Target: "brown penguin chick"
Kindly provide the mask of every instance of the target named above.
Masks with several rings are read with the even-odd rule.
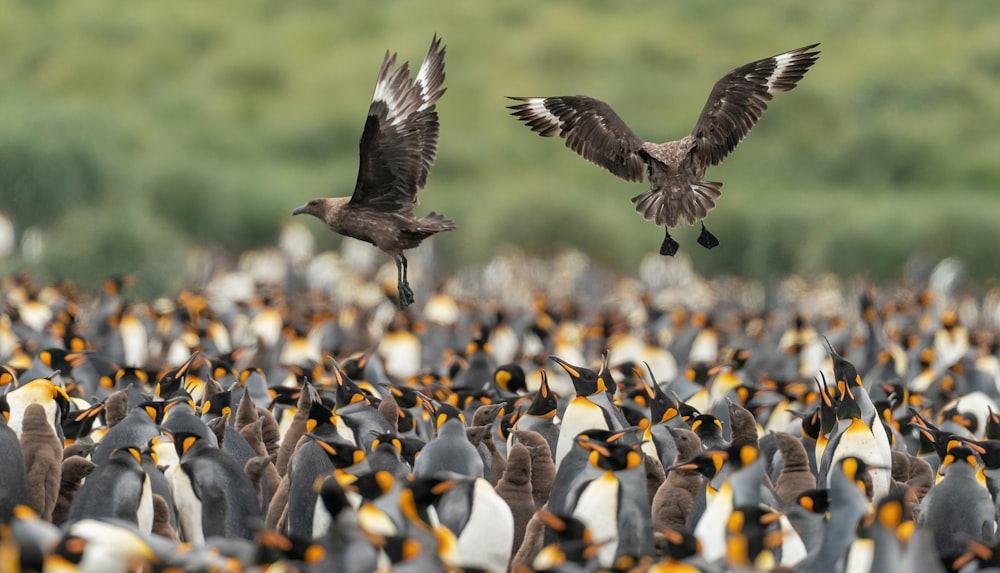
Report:
[[[425,239],[439,232],[456,229],[453,222],[434,212],[417,220],[412,212],[417,203],[417,192],[424,186],[437,154],[439,127],[435,104],[443,93],[445,51],[436,35],[415,79],[411,81],[407,62],[394,69],[397,56],[386,53],[377,81],[360,144],[360,168],[352,197],[320,198],[314,199],[294,210],[292,215],[309,214],[321,219],[333,232],[370,243],[392,257],[396,261],[399,308],[405,308],[414,301],[407,277],[407,261],[403,250],[415,248]]]
[[[691,515],[697,495],[703,487],[703,477],[698,471],[690,469],[672,469],[667,472],[667,477],[655,493],[651,506],[652,522],[654,529],[665,527],[688,531],[688,520]]]
[[[381,414],[394,430],[398,431],[399,409],[398,404],[390,392],[387,392],[377,407],[380,414]]]
[[[307,422],[312,404],[311,388],[308,381],[299,393],[296,407],[297,409],[289,426],[281,440],[275,465],[279,475],[286,476],[289,463],[300,439],[307,430]]]
[[[237,406],[234,424],[235,429],[241,430],[246,426],[253,424],[261,417],[254,402],[249,392],[244,391],[243,395],[240,400]]]
[[[475,446],[478,450],[485,448],[489,454],[490,458],[489,471],[486,477],[492,485],[496,485],[501,478],[505,470],[506,461],[501,453],[497,449],[492,437],[492,428],[489,426],[471,426],[466,428],[466,434],[470,443]]]
[[[551,451],[548,441],[539,433],[531,430],[519,430],[514,433],[514,440],[527,447],[531,456],[531,472],[532,492],[536,508],[541,508],[547,503],[555,477],[556,467],[552,458]]]
[[[663,466],[658,459],[648,455],[643,455],[648,500],[651,506],[656,493],[666,478]]]
[[[291,480],[289,475],[282,476],[278,486],[271,498],[265,517],[265,528],[279,531],[283,530],[278,526],[285,520],[286,516],[290,484]]]
[[[119,390],[107,396],[105,400],[105,423],[109,429],[113,427],[128,415],[128,394],[127,390]]]
[[[901,472],[898,480],[906,484],[920,502],[935,483],[934,471],[928,462],[918,457],[912,456],[903,452],[892,451],[892,469],[893,479],[897,479],[897,465],[905,468],[905,473]]]
[[[277,489],[279,488],[281,480],[273,464],[273,458],[269,456],[257,456],[248,460],[244,467],[244,470],[253,485],[256,492],[259,506],[266,513],[270,502]]]
[[[91,461],[76,454],[65,458],[62,462],[62,468],[58,498],[52,516],[52,524],[59,525],[66,521],[72,501],[82,484],[82,480],[97,466]]]
[[[730,445],[734,446],[751,445],[757,449],[759,445],[756,420],[751,412],[739,404],[730,401],[728,405],[730,420]]]
[[[702,451],[702,444],[700,439],[697,434],[692,431],[685,428],[671,428],[671,433],[675,441],[677,448],[676,460],[680,463],[689,461]]]
[[[680,530],[688,530],[687,523],[693,509],[696,497],[702,486],[702,475],[694,470],[674,470],[666,471],[666,478],[655,494],[651,505],[653,529],[665,526]],[[690,461],[702,451],[701,441],[694,432],[681,428],[670,428],[678,449],[676,460]]]
[[[153,515],[153,523],[151,533],[164,537],[173,541],[180,541],[177,533],[171,525],[169,518],[169,507],[167,502],[160,494],[152,493]]]
[[[540,517],[537,510],[528,522],[518,551],[514,553],[511,561],[511,565],[514,571],[532,571],[531,566],[537,556],[541,551],[545,545],[545,523]]]
[[[62,444],[48,420],[44,407],[40,404],[30,404],[24,410],[20,443],[24,459],[26,479],[29,489],[29,505],[43,520],[51,522],[54,509],[58,499],[62,469]]]
[[[261,420],[261,435],[268,455],[276,455],[280,447],[281,436],[278,424],[271,411],[263,407],[257,406],[258,414]]]
[[[512,554],[516,554],[522,543],[528,523],[535,512],[535,507],[531,484],[531,455],[527,447],[520,443],[514,443],[509,451],[505,470],[494,491],[509,505],[514,518],[514,537]]]
[[[505,403],[497,403],[495,404],[484,404],[476,409],[472,417],[471,426],[486,426],[491,424],[504,415]]]
[[[793,507],[801,492],[816,488],[816,477],[811,470],[807,453],[804,446],[799,438],[784,432],[775,432],[775,437],[783,459],[783,466],[775,484],[775,491],[782,503],[782,507]]]
[[[96,445],[95,443],[78,441],[68,445],[64,445],[63,456],[64,461],[71,456],[77,456],[89,459]]]
[[[267,449],[263,441],[263,418],[257,418],[254,423],[245,425],[237,431],[243,437],[258,456],[269,456]]]
[[[205,425],[216,435],[219,449],[223,447],[224,437],[227,421],[225,415],[210,419]]]

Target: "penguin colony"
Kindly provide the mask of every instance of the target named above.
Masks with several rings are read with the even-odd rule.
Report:
[[[399,313],[390,285],[366,305],[330,294],[319,275],[295,270],[326,266],[318,257],[291,265],[280,283],[259,283],[245,300],[222,297],[216,283],[151,303],[126,300],[127,278],[111,278],[96,301],[66,285],[38,286],[26,274],[3,281],[0,337],[0,565],[3,571],[800,571],[977,571],[997,566],[994,556],[1000,450],[1000,350],[996,292],[978,301],[941,288],[805,290],[793,280],[781,286],[768,306],[746,304],[748,290],[678,272],[679,262],[654,256],[641,269],[646,278],[616,277],[606,293],[559,291],[564,283],[604,280],[586,261],[532,283],[515,276],[498,285],[490,267],[478,279],[503,290],[534,293],[523,303],[463,298],[476,287],[429,293],[427,301]],[[669,302],[664,283],[679,285],[689,298]],[[518,261],[524,271],[559,262]],[[392,317],[384,331],[372,330],[380,315]]]
[[[400,215],[401,225],[361,237],[393,255],[398,281],[384,294],[342,266],[334,282],[376,295],[363,304],[303,268],[312,261],[277,259],[280,278],[228,275],[202,289],[147,304],[124,299],[128,277],[111,277],[99,299],[91,300],[68,284],[39,286],[26,274],[3,281],[0,340],[0,572],[232,571],[401,572],[679,571],[922,572],[994,570],[1000,461],[1000,352],[996,298],[956,301],[945,288],[848,292],[857,305],[834,298],[834,312],[818,312],[817,296],[780,294],[775,305],[747,304],[745,290],[665,273],[613,280],[615,287],[593,296],[603,278],[585,263],[548,274],[526,304],[509,304],[525,292],[502,260],[489,266],[480,281],[505,294],[485,303],[486,288],[470,295],[468,285],[438,292],[406,314],[393,309],[415,302],[402,251],[423,240],[409,211],[434,159],[436,141],[421,148],[398,193],[410,202],[371,200],[363,146],[395,129],[400,143],[436,120],[432,104],[440,94],[443,51],[436,38],[415,83],[387,56],[362,140],[361,208]],[[790,90],[816,57],[807,47],[740,67],[718,83],[693,135],[722,145],[665,179],[658,162],[691,140],[658,146],[628,136],[622,173],[582,140],[599,124],[623,137],[622,124],[602,102],[588,98],[527,98],[515,110],[542,135],[560,134],[584,156],[633,181],[632,167],[645,162],[657,199],[636,199],[657,224],[677,222],[661,212],[682,179],[708,199],[681,214],[691,222],[701,219],[717,198],[719,184],[699,180],[707,166],[719,163],[760,116],[772,92]],[[431,215],[425,231],[446,230],[443,217]],[[732,98],[741,96],[751,116],[735,114]],[[337,224],[309,203],[297,210]],[[408,233],[417,243],[392,242],[393,233]],[[712,114],[735,131],[721,136]],[[668,300],[674,290],[689,300]]]

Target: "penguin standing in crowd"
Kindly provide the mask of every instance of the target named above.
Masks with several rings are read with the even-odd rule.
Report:
[[[29,504],[28,489],[24,460],[18,436],[6,423],[6,418],[0,415],[0,457],[3,461],[0,465],[0,516],[7,516],[18,505],[25,505]]]
[[[63,449],[61,441],[49,422],[49,415],[44,406],[37,403],[31,403],[22,411],[20,445],[22,450],[26,481],[28,488],[28,501],[30,506],[43,520],[50,521],[58,499],[61,478]]]
[[[575,444],[577,435],[582,431],[594,429],[616,431],[621,430],[628,426],[623,414],[613,403],[608,390],[613,387],[609,364],[609,357],[606,352],[602,358],[602,366],[600,371],[572,365],[555,356],[548,357],[564,369],[570,377],[576,393],[567,406],[563,414],[554,459],[557,468]]]
[[[252,539],[255,532],[261,525],[260,507],[253,486],[241,467],[220,449],[209,444],[208,440],[197,434],[183,432],[174,434],[174,444],[181,462],[170,472],[171,489],[177,509],[182,533],[185,540],[196,545],[203,544],[208,537],[219,536]]]
[[[582,435],[578,439],[579,445],[590,452],[588,462],[600,471],[599,476],[581,485],[571,515],[582,522],[593,532],[594,538],[604,543],[597,552],[598,561],[602,567],[610,567],[618,558],[625,557],[637,558],[652,554],[654,545],[651,512],[645,485],[645,474],[642,461],[643,457],[638,444],[624,444],[619,440],[607,442]]]
[[[142,533],[151,533],[153,524],[153,504],[150,480],[143,469],[141,452],[139,448],[131,446],[113,451],[107,461],[97,466],[86,480],[71,504],[68,519],[70,524],[83,519],[98,518],[117,518],[136,524]]]
[[[477,449],[469,442],[466,431],[464,414],[449,404],[442,404],[435,411],[436,427],[436,436],[422,448],[412,468],[416,477],[428,477],[441,472],[451,472],[470,477],[484,477],[485,465]]]

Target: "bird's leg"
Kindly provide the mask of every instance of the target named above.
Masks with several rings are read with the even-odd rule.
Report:
[[[719,245],[720,243],[718,239],[710,232],[707,229],[702,220],[700,234],[697,240],[698,244],[709,250]]]
[[[669,228],[665,227],[665,236],[659,251],[661,255],[668,256],[673,256],[677,251],[680,245],[671,236],[669,232]]]
[[[414,300],[413,292],[409,285],[407,278],[407,259],[401,252],[395,259],[397,267],[397,286],[399,301],[399,309],[406,309]]]

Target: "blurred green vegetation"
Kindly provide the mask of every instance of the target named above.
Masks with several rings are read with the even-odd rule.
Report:
[[[797,0],[673,2],[530,1],[432,3],[415,0],[388,2],[249,0],[238,2],[0,1],[0,209],[15,218],[19,234],[31,226],[44,232],[47,246],[41,260],[8,260],[6,268],[30,266],[40,274],[94,284],[110,272],[137,272],[148,291],[170,291],[182,283],[184,253],[191,245],[213,245],[233,251],[272,244],[293,207],[314,196],[350,194],[357,169],[357,145],[378,67],[387,48],[417,66],[436,31],[448,45],[446,94],[439,104],[442,132],[439,159],[418,209],[440,211],[459,222],[459,230],[436,242],[452,270],[487,259],[503,243],[544,251],[558,244],[574,244],[608,264],[627,271],[659,245],[663,231],[639,219],[628,200],[645,186],[625,183],[574,155],[557,140],[540,139],[506,114],[504,96],[584,93],[609,101],[641,136],[661,142],[688,133],[714,81],[737,64],[814,42],[822,42],[821,60],[792,94],[780,94],[747,140],[707,177],[725,182],[724,195],[707,223],[723,244],[709,253],[695,244],[696,228],[675,232],[700,272],[766,277],[789,272],[864,274],[876,279],[896,277],[908,255],[960,256],[975,279],[995,274],[995,246],[1000,240],[1000,43],[991,3],[902,0],[804,3]],[[308,222],[325,248],[338,241],[316,221]]]

